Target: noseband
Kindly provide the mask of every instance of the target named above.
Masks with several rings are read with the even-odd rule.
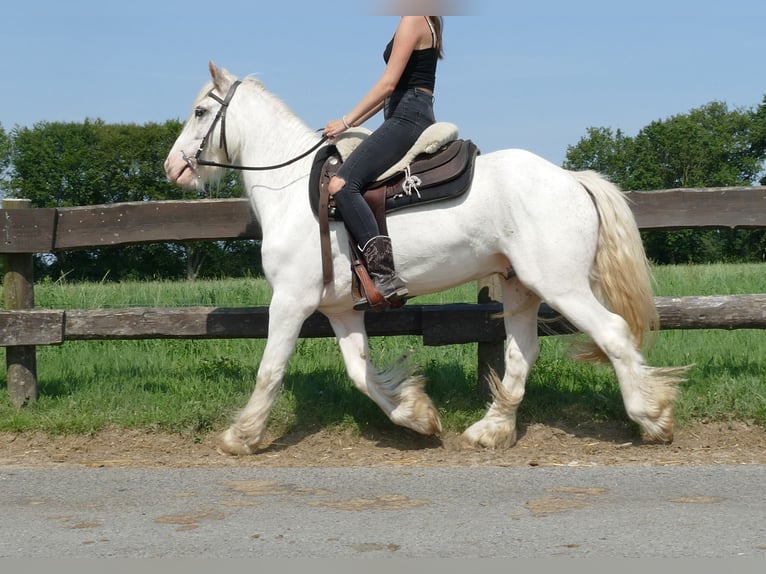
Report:
[[[305,152],[283,163],[267,166],[243,166],[226,163],[221,163],[205,160],[200,157],[206,147],[211,136],[216,126],[220,122],[219,148],[223,149],[227,162],[229,158],[226,136],[226,114],[229,104],[242,81],[237,80],[230,87],[225,97],[221,99],[215,92],[215,88],[211,89],[206,95],[219,103],[220,107],[211,125],[193,157],[187,156],[182,149],[181,152],[184,160],[196,174],[196,165],[227,168],[237,170],[257,170],[262,171],[278,169],[289,165],[305,157],[320,147],[328,139],[324,135],[315,145]]]

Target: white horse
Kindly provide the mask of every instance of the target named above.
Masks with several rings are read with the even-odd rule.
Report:
[[[609,360],[614,368],[628,416],[639,425],[646,440],[670,442],[673,435],[673,406],[684,369],[647,367],[641,351],[645,333],[657,327],[658,317],[653,301],[649,268],[635,221],[622,192],[595,172],[568,172],[527,151],[511,149],[478,155],[471,190],[459,198],[391,213],[387,221],[397,268],[412,295],[432,293],[496,274],[501,275],[506,342],[504,375],[490,381],[494,398],[483,418],[464,431],[462,438],[467,445],[494,448],[511,447],[516,441],[516,411],[524,395],[526,378],[538,354],[538,308],[543,300],[593,340],[592,348],[578,358]],[[320,136],[254,78],[239,80],[210,62],[211,80],[194,101],[192,112],[164,165],[169,181],[193,188],[220,176],[224,168],[204,163],[251,166],[242,172],[244,185],[262,230],[262,266],[273,293],[269,309],[268,337],[251,399],[220,438],[220,450],[232,454],[252,454],[263,444],[267,419],[305,319],[318,310],[328,318],[337,337],[347,371],[356,388],[376,402],[393,422],[426,435],[441,432],[439,413],[424,391],[424,380],[402,362],[383,372],[370,363],[363,312],[352,310],[350,259],[346,230],[341,222],[330,223],[334,279],[326,285],[323,280],[318,223],[306,198],[312,155],[305,152],[320,145]]]

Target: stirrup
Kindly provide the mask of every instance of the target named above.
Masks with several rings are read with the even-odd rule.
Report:
[[[356,311],[364,311],[368,310],[383,311],[390,309],[396,309],[401,307],[412,297],[408,295],[407,296],[388,299],[383,299],[382,303],[376,306],[372,306],[364,295],[353,303],[353,309]]]
[[[353,310],[358,311],[365,311],[369,310],[373,308],[370,304],[367,298],[363,296],[362,298],[354,302],[353,306]]]

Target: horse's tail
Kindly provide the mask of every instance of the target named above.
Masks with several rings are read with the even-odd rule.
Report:
[[[600,219],[597,251],[594,266],[591,272],[591,283],[597,297],[613,312],[619,315],[627,322],[637,348],[641,349],[647,342],[646,334],[659,328],[659,316],[654,302],[652,289],[653,279],[639,231],[627,199],[619,188],[594,171],[572,172],[578,182],[588,191],[596,207]],[[593,343],[577,354],[577,359],[601,362],[606,360],[606,355]]]

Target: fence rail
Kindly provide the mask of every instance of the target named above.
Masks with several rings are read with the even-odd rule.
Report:
[[[213,308],[207,307],[80,310],[34,309],[33,254],[141,243],[259,239],[262,233],[246,199],[142,202],[67,208],[31,209],[27,200],[5,200],[0,211],[0,254],[5,257],[4,295],[5,309],[0,311],[0,346],[5,346],[9,394],[15,404],[22,405],[37,398],[36,346],[91,339],[184,338],[266,338],[268,308]],[[502,364],[503,322],[494,316],[502,309],[491,281],[481,283],[478,304],[408,306],[381,314],[368,312],[365,320],[371,336],[419,335],[427,346],[479,342],[480,373]],[[627,193],[637,222],[641,230],[669,230],[691,228],[766,228],[766,187],[730,187],[724,188],[681,189]],[[713,329],[766,328],[766,294],[753,295],[656,298],[662,329]],[[540,335],[571,333],[575,329],[544,304],[540,312]],[[334,336],[326,319],[317,312],[305,322],[301,337],[325,337]]]
[[[140,243],[237,239],[261,239],[261,231],[246,199],[221,199],[217,200],[137,202],[81,207],[26,209],[8,209],[6,204],[15,200],[5,200],[0,215],[0,254],[42,253]],[[660,191],[627,193],[638,225],[642,230],[667,230],[710,227],[747,228],[766,227],[766,187],[729,187],[723,188],[679,189]]]
[[[136,307],[83,310],[59,310],[37,309],[13,311],[0,311],[0,346],[33,346],[56,345],[69,341],[93,340],[266,338],[269,316],[267,307],[227,308],[197,306],[173,308]],[[505,339],[503,321],[497,316],[503,310],[500,303],[476,304],[412,305],[383,313],[367,312],[366,325],[369,336],[417,335],[422,337],[425,346],[436,346],[473,342],[488,343]],[[659,312],[662,330],[725,329],[766,329],[766,294],[717,296],[655,297],[655,303]],[[541,336],[575,333],[576,329],[555,311],[543,304],[539,313],[540,324],[538,331]],[[326,317],[317,312],[307,319],[300,334],[302,338],[334,337],[334,333]]]

